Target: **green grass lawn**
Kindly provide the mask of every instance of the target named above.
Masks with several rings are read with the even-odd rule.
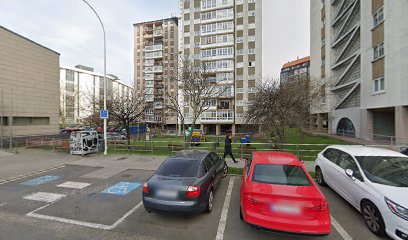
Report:
[[[242,148],[239,138],[233,138],[233,152],[236,158],[249,154],[254,150],[259,151],[283,151],[293,153],[303,160],[309,161],[311,160],[315,160],[317,154],[328,145],[335,144],[349,144],[351,143],[323,136],[316,136],[305,134],[303,144],[301,144],[301,134],[299,129],[289,128],[285,130],[285,135],[286,143],[282,144],[273,143],[271,139],[260,137],[253,137],[249,148]],[[146,155],[170,155],[186,147],[190,149],[208,150],[215,151],[217,154],[222,155],[224,150],[224,137],[208,137],[207,142],[201,142],[201,144],[197,146],[189,144],[184,144],[184,136],[152,136],[151,141],[144,141],[146,136],[141,136],[140,142],[136,139],[132,139],[131,144],[132,146],[130,150],[126,145],[111,145],[109,148],[109,153],[126,154],[130,153]],[[214,142],[220,143],[215,146]]]

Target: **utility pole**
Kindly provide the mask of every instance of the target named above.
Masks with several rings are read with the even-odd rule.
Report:
[[[104,45],[104,82],[103,86],[104,92],[104,96],[103,100],[104,110],[107,110],[107,106],[106,102],[107,98],[107,91],[106,72],[106,38],[105,29],[103,23],[101,19],[95,10],[86,0],[81,0],[85,3],[90,7],[97,17],[101,25],[103,31]],[[104,125],[104,129],[103,127],[104,133],[104,155],[107,155],[107,119],[105,118],[103,119]]]

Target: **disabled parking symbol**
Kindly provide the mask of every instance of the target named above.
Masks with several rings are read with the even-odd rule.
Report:
[[[120,182],[108,188],[101,192],[102,193],[104,193],[118,195],[124,196],[128,194],[136,189],[142,185],[140,183],[124,182]]]
[[[22,185],[31,186],[35,186],[39,185],[52,181],[56,180],[60,178],[60,176],[57,176],[47,175],[45,176],[39,177],[25,182],[21,183]]]

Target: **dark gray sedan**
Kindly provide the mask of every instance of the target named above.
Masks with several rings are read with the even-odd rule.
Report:
[[[143,202],[145,209],[149,212],[162,212],[188,214],[199,213],[204,211],[211,212],[213,207],[214,191],[222,179],[227,175],[228,167],[224,159],[218,156],[213,152],[209,151],[189,150],[185,150],[167,158],[157,171],[149,180],[144,183],[143,190]]]

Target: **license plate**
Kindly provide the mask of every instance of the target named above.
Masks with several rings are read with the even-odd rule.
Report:
[[[156,196],[158,197],[165,198],[176,198],[177,196],[177,191],[167,190],[159,190],[156,192]]]
[[[299,215],[301,213],[301,209],[300,208],[295,206],[285,205],[283,205],[275,204],[271,206],[271,210],[275,212],[291,214],[295,215]]]

